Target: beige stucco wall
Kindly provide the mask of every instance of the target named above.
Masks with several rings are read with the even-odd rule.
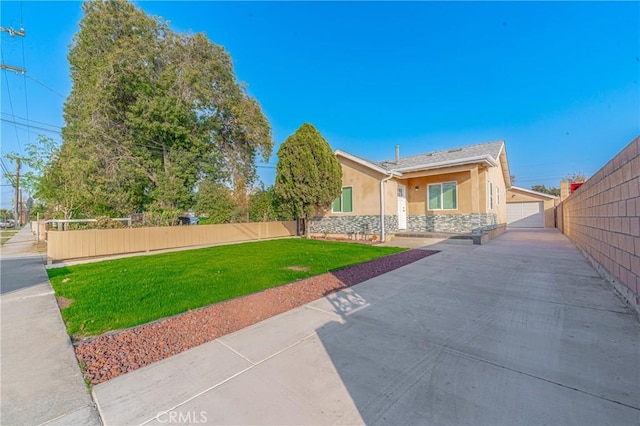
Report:
[[[544,216],[544,228],[553,228],[556,226],[555,221],[555,213],[556,199],[550,199],[546,197],[538,196],[526,192],[520,191],[516,188],[512,188],[507,191],[507,203],[530,202],[543,202]]]
[[[385,197],[385,214],[390,215],[398,214],[397,195],[398,184],[406,185],[407,195],[407,215],[461,214],[480,213],[495,213],[498,218],[498,223],[506,223],[506,188],[501,167],[485,167],[473,165],[474,166],[459,166],[424,172],[407,173],[401,178],[394,178],[384,183]],[[339,157],[342,166],[343,178],[343,186],[353,186],[353,212],[345,213],[332,213],[330,208],[323,212],[318,212],[318,216],[347,216],[380,215],[380,180],[387,176],[346,158]],[[440,210],[434,211],[428,210],[427,195],[427,186],[434,183],[457,182],[458,209],[452,210]],[[488,210],[486,191],[488,178],[492,181],[494,188],[494,206],[492,210]],[[500,191],[499,204],[495,196],[496,187]]]
[[[484,174],[485,178],[483,191],[481,191],[485,196],[480,209],[484,208],[486,213],[496,213],[498,224],[506,223],[507,219],[506,203],[507,199],[507,194],[504,174],[502,168],[498,166],[499,167],[491,167],[487,168]],[[487,190],[489,180],[493,186],[493,208],[490,210],[487,200]]]
[[[386,176],[345,158],[338,158],[342,166],[343,180],[343,187],[351,186],[353,189],[352,195],[353,199],[353,212],[347,213],[332,213],[330,208],[324,212],[318,212],[320,216],[325,216],[329,215],[336,216],[380,215],[380,181]],[[397,182],[393,179],[384,183],[385,197],[385,214],[397,214]]]
[[[471,192],[472,186],[469,172],[458,172],[454,173],[447,173],[430,176],[412,178],[401,181],[407,185],[407,193],[408,215],[414,215],[451,214],[461,214],[472,213],[471,202]],[[458,205],[456,210],[440,210],[434,211],[428,210],[427,196],[427,188],[429,184],[452,182],[457,182],[457,191]]]

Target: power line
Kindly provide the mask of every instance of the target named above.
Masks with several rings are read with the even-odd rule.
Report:
[[[25,33],[21,23],[21,28],[17,31],[10,27],[8,28],[0,27],[0,31],[8,32],[11,37],[19,36],[24,37]],[[2,64],[0,64],[0,67],[7,70],[20,71],[23,75],[27,71],[23,68],[19,68],[10,66],[4,64],[4,57],[3,53],[0,57]],[[8,78],[4,72],[6,82],[9,101],[12,115],[16,116],[15,115]],[[14,127],[16,134],[16,141],[18,145],[20,151],[22,151],[22,147],[18,133],[17,127]],[[24,65],[24,41],[22,41],[23,57],[23,67]],[[26,91],[25,94],[26,97]]]
[[[11,186],[15,188],[15,180],[12,175],[9,171],[1,156],[0,158],[0,168],[1,166],[3,172],[3,176],[11,183]]]
[[[29,124],[29,107],[27,91],[27,86],[26,82],[25,73],[22,74],[23,78],[24,94],[25,104],[25,108],[27,119],[27,124]],[[26,69],[26,58],[24,46],[24,36],[21,38],[22,54],[22,61],[23,69]],[[27,128],[28,136],[28,140],[31,140],[31,132],[29,127]],[[22,27],[22,1],[20,5],[21,7],[21,29]],[[24,30],[22,30],[23,34],[24,34]]]
[[[45,84],[34,78],[25,74],[25,77],[33,81],[38,84],[47,89],[53,93],[64,99],[66,98],[65,95],[62,94],[54,89],[53,89]]]
[[[13,37],[17,36],[24,37],[25,35],[25,31],[21,26],[20,30],[16,30],[11,27],[5,28],[7,27],[0,27],[0,32],[8,32],[12,38]],[[2,64],[0,64],[0,68],[11,70],[24,74],[27,71],[23,68],[20,68]],[[5,59],[2,59],[3,64]],[[23,54],[24,56],[24,49]],[[24,66],[24,59],[23,64]]]
[[[0,120],[3,122],[13,125],[16,129],[16,136],[17,134],[17,128],[18,126],[22,127],[26,127],[26,128],[39,130],[47,132],[54,133],[60,135],[61,131],[54,130],[42,127],[32,125],[18,122],[1,118]],[[22,151],[19,141],[18,140],[19,147],[20,145],[20,150]]]
[[[31,123],[35,123],[51,127],[55,128],[57,130],[61,130],[62,128],[61,126],[48,123],[42,122],[35,120],[30,120]],[[13,116],[14,119],[27,120],[23,117],[17,116]],[[3,112],[1,113],[4,115],[10,116],[11,114]]]

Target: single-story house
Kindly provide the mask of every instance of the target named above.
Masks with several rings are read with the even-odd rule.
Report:
[[[507,223],[507,191],[511,184],[505,144],[502,140],[401,158],[397,146],[395,159],[376,162],[339,150],[334,152],[342,166],[343,178],[342,193],[327,211],[321,212],[310,223],[311,232],[315,234],[360,234],[379,235],[383,241],[386,235],[402,232],[425,232],[466,233],[477,229]]]
[[[559,201],[559,197],[528,189],[513,186],[507,190],[507,223],[508,227],[540,228],[553,228],[556,226],[555,219],[555,208]]]

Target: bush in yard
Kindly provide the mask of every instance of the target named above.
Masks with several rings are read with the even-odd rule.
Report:
[[[278,151],[279,158],[276,169],[275,193],[295,217],[305,219],[305,235],[309,237],[309,219],[317,209],[327,208],[334,199],[340,195],[342,182],[342,169],[329,144],[315,127],[309,123],[305,123],[292,135],[287,138]]]

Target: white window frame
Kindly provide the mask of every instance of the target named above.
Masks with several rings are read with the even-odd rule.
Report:
[[[488,210],[493,210],[493,186],[491,181],[487,181],[487,195],[488,193],[487,202],[487,206]]]
[[[445,210],[452,211],[457,211],[459,203],[458,185],[458,181],[449,181],[437,183],[427,184],[427,192],[426,196],[427,210],[430,211],[441,211]],[[453,209],[444,208],[443,195],[443,191],[442,187],[446,184],[455,184],[455,208]],[[441,208],[435,209],[430,208],[429,203],[430,198],[429,195],[430,194],[429,189],[432,186],[437,186],[438,184],[440,187],[440,204]]]
[[[333,208],[333,201],[331,204],[331,212],[334,213],[353,213],[354,209],[354,205],[353,198],[354,200],[353,193],[353,186],[351,185],[346,185],[348,186],[343,186],[341,189],[341,193],[339,197],[341,201],[341,210],[336,212]],[[343,200],[344,190],[346,188],[351,188],[351,211],[349,212],[344,212],[343,209],[344,204]]]

